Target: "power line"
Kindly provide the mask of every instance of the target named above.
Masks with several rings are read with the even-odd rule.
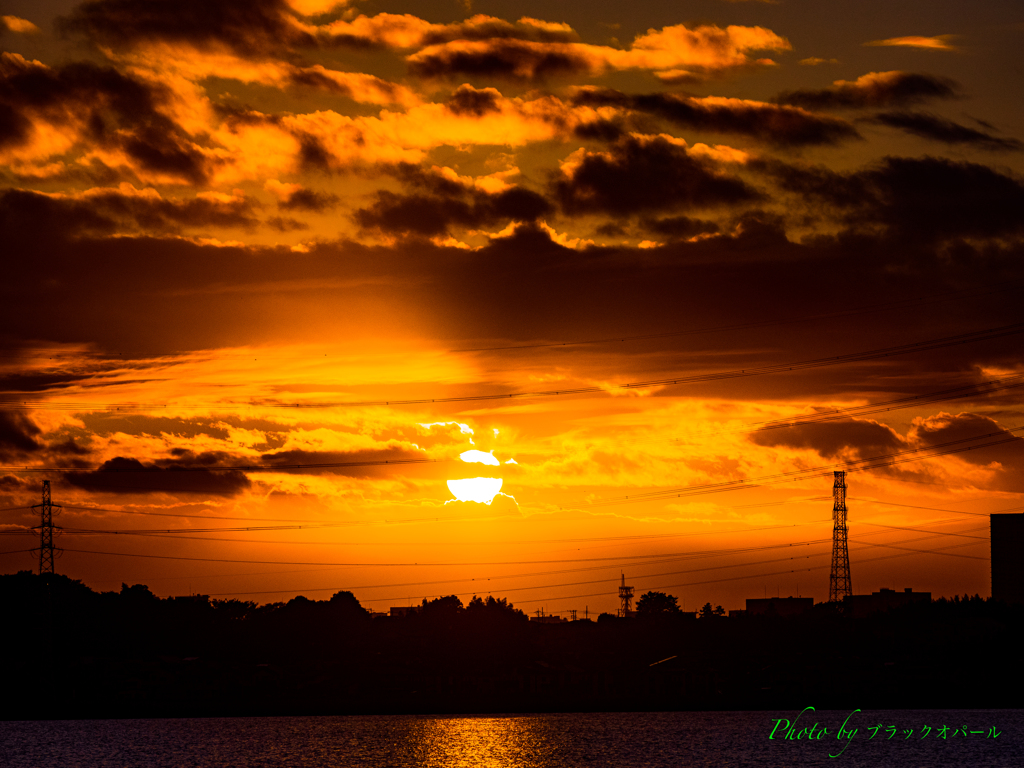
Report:
[[[943,512],[965,515],[987,517],[993,514],[999,514],[1016,512],[1024,509],[1023,505],[988,513],[982,513],[922,506],[902,504],[871,499],[859,499],[864,503],[875,504],[894,507]]]
[[[124,535],[147,536],[159,538],[169,537],[173,534],[190,534],[186,538],[199,541],[227,541],[241,543],[251,543],[250,539],[211,539],[202,537],[197,534],[303,530],[314,530],[351,526],[349,522],[335,523],[321,523],[310,525],[257,526],[228,528],[122,529],[91,529],[66,526],[61,529],[65,535]],[[785,529],[813,523],[777,525],[719,531],[598,537],[586,537],[508,541],[428,542],[409,542],[410,545],[425,546],[483,546],[499,544],[541,544],[644,541],[672,539]],[[292,544],[303,543],[290,540],[261,540],[253,543],[273,543]],[[368,545],[364,542],[332,542],[338,545]],[[17,531],[0,531],[0,535],[15,535],[23,532]],[[372,543],[381,546],[397,546],[395,542]],[[933,510],[957,513],[956,510]],[[1008,512],[1017,508],[999,511]],[[898,526],[882,526],[894,528]]]
[[[667,589],[757,578],[830,568],[829,564],[798,569],[794,569],[701,581],[667,585],[651,586],[647,589]],[[942,554],[942,550],[967,545],[960,544],[935,550],[915,550],[909,552],[859,560],[859,564],[909,556],[916,554]],[[610,592],[603,592],[579,595],[561,596],[555,599],[561,600],[576,599],[591,597],[608,597]],[[518,601],[521,604],[541,602],[553,599],[551,597]],[[369,599],[365,602],[379,602],[394,598],[383,598],[381,599]]]
[[[867,542],[857,539],[856,541],[867,546],[906,550],[906,551],[918,553],[942,554],[948,556],[960,557],[962,558],[988,561],[990,559],[985,557],[952,553],[927,550],[920,550],[893,545]],[[961,546],[969,546],[969,543]],[[974,538],[982,538],[980,537],[971,537]]]
[[[487,566],[580,563],[606,562],[619,563],[629,561],[634,563],[647,560],[683,559],[692,558],[699,555],[712,556],[730,552],[730,550],[713,550],[709,552],[691,552],[620,556],[593,558],[569,558],[542,560],[485,561],[451,562],[388,562],[382,563],[350,562],[271,561],[242,559],[208,558],[84,550],[65,548],[64,552],[70,552],[111,556],[203,562],[282,565],[314,565],[318,566],[371,568],[388,567],[442,567]],[[740,549],[731,551],[750,551],[781,546],[793,546],[790,544]]]
[[[794,557],[786,557],[751,562],[740,565],[731,564],[714,566],[642,576],[637,578],[648,578],[659,576],[750,566],[799,559]],[[612,582],[617,581],[617,577],[557,584],[522,587],[508,587],[502,588],[503,593],[526,591]],[[434,584],[452,584],[476,581],[476,579],[459,579],[455,580],[388,585],[376,585],[348,586],[347,590],[391,588],[410,586],[426,586]],[[281,594],[295,592],[337,591],[343,588],[310,588],[299,590],[280,590],[253,592],[211,593],[211,595],[273,594]],[[397,598],[389,597],[376,599],[367,599],[366,602],[392,600]],[[826,552],[816,555],[809,555],[805,557],[820,556]],[[428,597],[424,595],[415,597]]]
[[[650,561],[639,565],[652,565],[661,562],[672,562],[681,559],[692,559],[700,557],[719,557],[746,552],[770,549],[787,548],[793,546],[807,546],[823,543],[828,539],[823,539],[796,543],[745,548],[736,548],[729,550],[715,550],[693,553],[682,553],[683,557],[662,555],[644,556]],[[885,544],[857,541],[866,546],[878,546],[903,549],[912,554],[944,554],[974,559],[986,559],[967,555],[956,555],[942,551],[957,546],[968,546],[977,543],[972,541],[966,545],[957,545],[936,550],[918,550],[899,547],[899,543],[907,543],[950,535],[965,535],[951,532],[927,532],[931,535]],[[675,575],[679,573],[728,568],[748,567],[769,562],[797,559],[795,558],[783,558],[777,560],[757,561],[750,563],[733,564],[647,575],[639,578],[654,578],[667,575]],[[407,586],[430,585],[441,583],[464,583],[477,579],[461,579],[457,580],[380,585],[368,585],[349,588],[356,589],[393,588]],[[518,578],[555,573],[579,572],[586,570],[598,570],[614,566],[601,565],[588,568],[564,569],[560,571],[490,577],[486,580],[497,579]],[[182,558],[166,556],[142,555],[128,555],[124,553],[93,553],[128,556],[151,557],[162,559],[204,560],[219,562],[243,562],[248,563],[268,561],[233,561],[221,559]],[[523,591],[535,589],[546,589],[609,581],[605,579],[594,582],[579,582],[557,585],[541,585],[533,587],[510,588],[505,591]],[[296,590],[285,590],[281,591],[261,591],[226,593],[215,593],[222,595],[249,594],[273,594],[283,592],[291,592]],[[539,561],[543,562],[591,562],[597,560],[609,560],[620,561],[626,558],[593,558],[565,561]],[[317,588],[298,591],[336,591],[340,588]],[[367,600],[369,602],[391,600],[396,599],[392,597]],[[274,564],[321,565],[316,563],[278,563]],[[733,578],[728,578],[699,583],[712,583],[716,581],[736,580]],[[476,565],[476,563],[460,563],[457,565]],[[67,550],[75,552],[89,552],[84,550]],[[984,530],[983,526],[970,530]],[[344,566],[358,564],[330,564]],[[827,553],[806,556],[821,556]],[[536,561],[516,561],[526,563]],[[20,550],[13,553],[33,550]],[[536,599],[524,602],[537,602]],[[755,576],[735,578],[754,578]],[[759,575],[777,575],[773,573]],[[671,587],[684,585],[668,585]],[[905,530],[915,530],[910,527]]]
[[[267,522],[312,523],[322,522],[317,520],[299,520],[288,518],[240,517],[232,516],[221,516],[199,515],[184,513],[154,512],[138,510],[103,508],[105,507],[86,507],[66,504],[63,508],[83,511],[108,512],[117,514],[154,516],[180,518],[196,519],[256,521]]]
[[[321,592],[346,590],[391,588],[463,583],[477,579],[460,579],[454,580],[397,584],[373,585],[363,585],[340,587],[211,593],[211,596],[224,596],[262,594],[281,594],[299,592]],[[828,556],[828,551],[815,554],[737,564],[732,564],[643,575],[635,577],[641,580],[673,575],[731,568],[740,568],[775,562],[781,562],[798,559]],[[590,581],[540,585],[529,587],[503,588],[502,592],[525,591],[541,589],[553,589],[561,587],[614,582],[618,577],[611,577]],[[695,584],[713,583],[789,573],[796,571],[781,571],[697,582]],[[943,550],[972,544],[959,544],[932,550],[917,550],[893,546],[893,548],[904,549],[909,553],[924,554],[950,554]],[[416,599],[429,597],[433,595],[405,595],[379,598],[366,598],[360,602],[384,602],[407,597]],[[608,596],[608,592],[571,596],[556,599],[572,599],[577,597]],[[925,540],[939,537],[946,534],[936,534],[908,540],[902,543]],[[859,562],[870,562],[891,557],[907,556],[902,554],[878,558],[872,558]],[[521,600],[520,603],[542,602],[551,598]],[[828,543],[831,539],[822,539],[814,542],[807,542],[806,545]],[[860,542],[866,546],[889,546],[867,542]],[[680,585],[666,585],[659,588],[672,588],[691,584]],[[514,578],[515,577],[492,577],[497,579]],[[823,568],[829,566],[814,566],[814,568]],[[603,569],[615,566],[602,566]]]
[[[990,537],[980,536],[971,536],[966,534],[951,532],[926,531],[925,529],[912,527],[887,525],[860,521],[858,525],[866,525],[896,530],[917,531],[944,535],[949,536],[956,536],[966,538],[970,538],[988,541]],[[961,520],[951,521],[954,522],[964,522]],[[950,521],[937,521],[940,522],[952,522]]]
[[[90,529],[67,527],[61,529],[68,534],[125,535],[159,535],[185,533],[189,534],[295,530],[313,530],[348,526],[350,523],[326,523],[328,524],[280,526],[199,529],[193,528],[167,529]],[[683,533],[553,539],[489,542],[456,542],[456,544],[470,544],[475,546],[495,544],[560,543],[605,542],[682,538],[697,536],[720,535],[732,533],[745,533],[783,529],[810,524],[789,524],[751,528]],[[451,546],[442,542],[416,542],[416,544],[426,546]],[[382,545],[394,546],[392,542],[382,542]],[[245,542],[245,538],[233,541]],[[290,541],[283,541],[280,543],[297,543]],[[460,520],[463,518],[451,518],[451,520]]]
[[[189,472],[224,472],[228,471],[265,472],[374,466],[438,463],[446,463],[452,460],[442,459],[417,458],[413,459],[379,460],[346,462],[335,462],[303,464],[257,465],[250,464],[246,465],[173,466],[167,467],[139,465],[138,467],[112,467],[94,464],[56,467],[0,466],[0,471],[19,472],[94,472],[128,474],[146,472],[164,472],[168,473]]]
[[[640,566],[695,559],[722,557],[751,552],[827,543],[830,539],[818,539],[794,543],[698,552],[643,556],[636,558],[586,558],[578,560],[539,562],[580,562],[607,561],[620,562],[624,560],[645,558],[649,561],[633,563]],[[541,572],[488,577],[479,577],[481,582],[495,580],[598,570],[617,567],[612,564],[606,565]],[[473,578],[422,582],[351,586],[347,589],[371,589],[442,584],[464,583],[478,580]],[[639,578],[651,578],[682,573],[723,568],[740,568],[770,562],[789,560],[796,558],[783,558],[778,560],[759,561],[645,575]],[[510,588],[505,591],[521,591],[535,589],[550,589],[587,583],[597,583],[609,580],[605,579],[592,582],[576,582],[568,584],[540,585],[533,587]],[[926,532],[930,535],[897,541],[891,544],[908,543],[957,534],[946,532]],[[132,555],[124,553],[93,553],[166,559],[200,560],[193,558],[147,555]],[[293,590],[216,593],[221,595],[238,594],[271,594],[297,591]],[[299,591],[336,591],[344,587],[300,589]],[[458,563],[437,565],[500,565],[509,563]],[[245,561],[217,559],[214,562],[239,562],[248,563],[268,561]],[[373,565],[378,564],[331,564],[340,566]],[[889,546],[862,541],[864,545],[877,546]],[[914,552],[928,553],[932,550],[909,550]],[[280,564],[298,565],[307,563],[275,563]],[[520,561],[514,564],[537,562],[539,561]],[[72,552],[87,552],[89,551],[68,549]],[[983,526],[967,531],[984,530]],[[822,556],[828,553],[821,553],[812,556]],[[380,601],[396,598],[379,598]],[[934,550],[938,555],[943,553],[939,550]],[[318,563],[308,563],[310,565],[323,565]]]

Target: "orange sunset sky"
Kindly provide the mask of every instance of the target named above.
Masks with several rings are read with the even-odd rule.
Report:
[[[159,596],[198,593],[264,602],[350,590],[374,611],[442,595],[497,595],[530,612],[615,612],[620,572],[637,590],[674,593],[686,609],[776,594],[828,599],[833,470],[848,468],[851,573],[855,593],[909,587],[939,595],[990,593],[988,512],[1024,509],[1024,313],[1020,297],[1024,279],[1024,9],[1016,2],[615,2],[291,0],[7,0],[0,7],[0,569],[37,569],[34,505],[47,478],[61,510],[58,571],[101,591],[144,582]]]

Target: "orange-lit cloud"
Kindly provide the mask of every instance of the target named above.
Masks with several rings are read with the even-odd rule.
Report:
[[[0,16],[0,22],[8,31],[19,34],[36,34],[40,33],[40,29],[30,21],[16,16],[8,15]]]
[[[952,45],[951,41],[956,38],[956,35],[938,35],[933,37],[915,36],[905,36],[873,41],[865,43],[866,46],[888,46],[921,48],[937,50],[956,50],[956,46]]]
[[[479,76],[531,81],[562,75],[594,76],[608,70],[649,69],[675,79],[685,72],[698,76],[754,64],[771,64],[770,60],[750,58],[749,52],[762,50],[779,51],[791,49],[787,40],[764,28],[731,26],[724,29],[714,26],[702,26],[691,29],[682,24],[638,35],[627,50],[579,43],[547,42],[502,38],[486,40],[461,39],[426,47],[407,58],[413,71],[427,77]]]

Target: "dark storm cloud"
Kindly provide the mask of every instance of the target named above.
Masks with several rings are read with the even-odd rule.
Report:
[[[283,232],[304,231],[310,228],[308,224],[290,217],[285,217],[275,216],[267,219],[265,223],[276,231]]]
[[[266,453],[261,456],[262,462],[268,466],[285,468],[296,465],[305,465],[305,469],[295,471],[315,472],[360,477],[393,473],[394,468],[383,465],[327,467],[318,468],[307,465],[342,464],[356,464],[362,462],[375,462],[421,460],[425,458],[424,452],[397,448],[387,449],[366,449],[348,452],[336,451],[315,451],[296,449]]]
[[[660,117],[676,125],[697,130],[746,135],[780,146],[798,146],[836,144],[844,140],[861,138],[855,128],[845,120],[813,114],[796,107],[737,100],[706,100],[680,95],[665,93],[630,95],[611,89],[599,88],[587,88],[579,91],[574,99],[575,104],[591,106],[615,106]]]
[[[981,149],[993,151],[1019,151],[1024,149],[1024,144],[1018,140],[998,137],[991,134],[967,127],[936,115],[922,112],[901,112],[879,113],[872,118],[873,122],[900,129],[917,136],[951,145],[970,145]]]
[[[9,492],[18,490],[30,484],[28,481],[22,480],[13,475],[0,476],[0,492]]]
[[[6,370],[0,371],[0,392],[16,400],[18,395],[48,392],[58,392],[73,386],[80,389],[103,388],[114,382],[135,385],[153,382],[153,378],[144,374],[153,372],[144,364],[136,364],[120,358],[116,359],[90,358],[85,354],[77,360],[71,359],[80,353],[69,352],[65,355],[60,355],[50,368],[38,368],[27,358],[22,362],[15,362]],[[124,376],[130,370],[138,373],[138,378]],[[16,349],[16,345],[5,345],[6,349]],[[53,243],[39,243],[47,247]],[[19,355],[7,355],[14,358]]]
[[[420,43],[425,46],[460,40],[530,40],[538,42],[576,42],[580,38],[572,29],[547,26],[539,26],[523,23],[514,24],[499,18],[488,17],[484,19],[446,25],[443,29],[428,32]]]
[[[497,89],[491,88],[477,89],[467,84],[463,84],[453,92],[446,105],[451,112],[458,115],[471,115],[480,117],[487,113],[500,111],[498,104],[501,94]]]
[[[119,47],[131,46],[140,42],[159,41],[179,42],[201,47],[226,46],[241,55],[252,56],[278,51],[287,47],[315,47],[318,43],[317,38],[297,25],[292,9],[282,0],[93,0],[80,5],[70,15],[58,21],[58,29],[69,34],[81,34],[98,43]]]
[[[297,69],[290,72],[289,80],[290,84],[309,87],[345,96],[351,96],[352,90],[334,79],[319,71],[308,69]]]
[[[8,103],[0,103],[0,147],[18,146],[25,143],[30,135],[32,124],[23,114]]]
[[[475,340],[508,339],[512,343],[599,338],[742,326],[741,332],[671,336],[651,344],[668,353],[666,375],[689,370],[712,371],[815,358],[918,341],[1019,322],[1019,303],[1012,291],[992,295],[995,290],[1024,283],[1024,244],[970,242],[941,250],[917,237],[898,239],[880,225],[834,236],[790,241],[770,216],[715,217],[723,232],[691,242],[684,235],[651,250],[625,246],[567,248],[539,228],[521,224],[512,236],[496,238],[477,252],[436,246],[420,238],[405,238],[392,246],[369,246],[350,241],[312,243],[301,257],[281,247],[215,247],[177,238],[135,237],[84,237],[62,242],[23,233],[17,219],[0,220],[0,242],[13,243],[21,258],[10,261],[0,288],[0,325],[8,335],[53,343],[91,341],[98,349],[162,355],[169,349],[213,349],[233,335],[243,338],[278,332],[284,323],[340,337],[357,336],[380,308],[401,315],[403,323],[428,325],[453,346],[492,346]],[[1019,364],[1019,336],[984,345],[967,345],[790,377],[768,377],[709,385],[698,392],[765,399],[824,396],[828,403],[860,393],[868,400],[928,392],[973,381],[979,366],[1013,368]],[[426,173],[421,185],[408,179],[410,194],[442,198],[444,189],[473,198],[458,182]],[[635,349],[627,344],[608,347],[614,361],[594,378],[620,382],[628,374],[616,354]],[[630,232],[654,216],[645,210],[634,221],[618,216]],[[894,309],[857,311],[850,317],[834,317],[837,312],[882,304]],[[658,215],[659,219],[706,218],[685,210]],[[763,327],[766,320],[824,318]],[[928,302],[905,307],[908,298],[930,297]],[[334,306],[354,308],[351,312],[323,312]],[[665,391],[685,396],[692,388]],[[984,298],[959,298],[965,291]],[[560,366],[558,357],[541,360]]]
[[[987,440],[977,440],[980,444],[1005,437],[1010,443],[973,450],[960,450],[955,455],[957,459],[995,471],[990,486],[995,490],[1019,492],[1023,489],[1024,457],[1020,449],[1024,440],[1001,427],[989,417],[972,413],[940,414],[916,421],[905,438],[884,424],[853,419],[835,422],[762,430],[750,436],[750,440],[760,446],[814,450],[825,459],[863,460],[903,451],[926,450],[934,446],[947,446],[951,450],[970,447],[973,441],[986,435],[993,435]],[[888,470],[903,473],[915,465],[911,464]]]
[[[43,446],[36,438],[43,432],[27,415],[12,411],[0,411],[0,460],[8,461],[15,457],[40,451]]]
[[[188,449],[179,447],[171,449],[172,460],[160,460],[154,463],[163,467],[174,464],[192,467],[212,467],[234,463],[243,463],[235,456],[223,451],[204,451],[198,454]]]
[[[97,470],[89,472],[70,472],[65,474],[65,479],[72,485],[90,491],[120,494],[159,493],[180,494],[199,494],[223,496],[234,496],[246,490],[252,485],[245,473],[237,470],[221,471],[186,466],[181,464],[171,464],[162,467],[155,464],[145,464],[133,458],[118,457],[105,462]]]
[[[775,100],[779,103],[811,109],[848,109],[902,107],[928,100],[957,98],[959,85],[950,79],[924,74],[891,71],[866,75],[855,81],[838,81],[829,88],[814,90],[799,90],[780,93]]]
[[[717,234],[721,228],[714,222],[681,216],[647,220],[643,222],[645,229],[660,235],[666,236],[672,239],[684,239],[703,234]]]
[[[117,227],[115,221],[107,215],[101,213],[88,203],[80,200],[53,198],[43,194],[24,190],[8,190],[0,194],[0,231],[16,242],[26,240],[59,240],[85,234],[95,235],[113,233]]]
[[[803,168],[772,161],[755,161],[750,165],[768,173],[785,189],[845,209],[845,222],[852,227],[884,225],[890,236],[902,241],[911,239],[926,243],[966,237],[993,238],[1024,235],[1024,181],[982,165],[931,157],[917,158],[887,158],[875,167],[851,173],[840,173],[820,167]]]
[[[784,428],[762,430],[752,434],[749,439],[757,445],[769,447],[782,447],[814,450],[827,459],[846,454],[860,459],[889,454],[907,447],[906,442],[891,428],[873,421],[850,419],[844,421],[814,424],[807,424]]]
[[[573,134],[578,138],[586,140],[596,140],[610,142],[615,142],[627,132],[622,121],[612,120],[596,120],[578,124],[573,128]]]
[[[909,436],[923,447],[962,441],[961,446],[950,447],[969,447],[974,439],[987,435],[994,435],[987,440],[978,440],[982,444],[990,441],[1003,439],[1009,441],[1002,445],[959,452],[956,458],[979,467],[991,468],[996,472],[992,484],[993,489],[1018,493],[1024,490],[1024,438],[1005,429],[988,416],[972,413],[960,413],[955,415],[943,412],[923,420],[916,421]]]
[[[96,42],[117,47],[128,47],[142,42],[161,41],[184,43],[203,48],[226,47],[240,55],[250,57],[277,55],[299,48],[379,48],[386,45],[386,38],[379,38],[373,33],[333,32],[328,29],[311,30],[298,20],[299,14],[282,0],[90,0],[59,21],[58,28],[66,34],[81,34]],[[478,17],[461,23],[442,25],[426,34],[418,45],[436,45],[462,40],[471,41],[559,43],[574,42],[579,38],[571,29],[510,22],[500,19]]]
[[[330,173],[336,165],[336,158],[332,154],[317,137],[304,133],[299,133],[295,136],[299,142],[299,160],[302,170],[306,172],[313,172]]]
[[[275,125],[280,126],[282,122],[280,116],[260,112],[245,105],[221,101],[210,103],[210,108],[214,111],[225,126],[233,130],[243,126]]]
[[[98,158],[94,157],[87,160],[80,160],[73,165],[64,165],[60,170],[52,169],[46,176],[46,182],[50,184],[64,184],[75,187],[111,186],[126,180],[135,180],[136,176],[130,171],[110,167]],[[22,169],[17,167],[7,169],[14,179],[27,186],[38,184],[40,180],[30,167]]]
[[[365,229],[375,228],[388,233],[409,233],[424,236],[444,235],[454,226],[475,228],[505,224],[510,221],[533,221],[553,211],[551,204],[540,194],[521,187],[512,187],[497,193],[488,193],[478,189],[470,189],[455,181],[421,170],[415,166],[403,165],[396,170],[396,175],[418,191],[407,194],[399,194],[384,190],[378,191],[373,206],[356,210],[354,220]]]
[[[551,190],[567,214],[598,212],[619,215],[687,208],[703,208],[744,203],[760,199],[760,194],[742,180],[722,174],[712,162],[691,155],[686,148],[659,136],[652,139],[625,138],[610,148],[610,153],[587,153],[570,175],[556,178]]]
[[[279,204],[279,209],[295,211],[324,212],[336,206],[339,202],[338,196],[330,193],[319,192],[306,188],[302,188],[292,192],[283,200]]]
[[[64,127],[82,127],[84,138],[96,146],[121,149],[143,169],[166,174],[197,184],[205,183],[206,161],[181,128],[157,109],[170,98],[169,92],[161,86],[137,80],[112,68],[81,62],[50,68],[5,52],[0,57],[0,148],[22,146],[31,139],[33,122],[41,121]]]
[[[548,46],[517,40],[489,40],[475,47],[453,46],[442,46],[426,49],[409,60],[409,69],[412,74],[422,77],[461,77],[498,78],[515,81],[530,82],[540,82],[551,76],[586,73],[591,70],[591,61],[585,56],[569,48]]]
[[[88,448],[78,445],[73,437],[68,437],[63,441],[56,443],[52,443],[47,446],[48,452],[59,457],[79,457],[89,455],[90,451]]]
[[[995,433],[996,437],[1012,438],[1014,443],[1024,443],[1024,439],[1016,436],[1002,427],[994,420],[987,416],[971,413],[961,413],[954,415],[947,413],[942,413],[916,423],[912,431],[912,438],[926,446],[930,446],[960,441],[967,441]],[[991,456],[968,451],[960,455],[962,459],[969,462],[984,465],[991,461]]]
[[[173,231],[182,226],[194,227],[232,227],[253,228],[257,223],[253,211],[252,201],[247,198],[232,198],[227,200],[199,197],[183,200],[144,197],[105,191],[99,194],[90,195],[88,200],[104,211],[124,222],[135,223],[141,230],[158,232]]]
[[[78,198],[52,197],[39,193],[22,190],[8,190],[0,195],[0,228],[6,223],[13,230],[20,226],[25,234],[38,234],[37,226],[45,226],[47,235],[55,238],[102,234],[126,230],[132,231],[173,232],[185,227],[234,227],[253,228],[257,223],[249,198],[233,198],[229,200],[201,197],[182,200],[167,199],[147,194],[131,194],[115,189],[93,190]]]
[[[880,221],[899,233],[928,240],[955,237],[996,237],[1024,234],[1024,182],[981,165],[928,157],[920,159],[887,158],[878,170],[864,172],[867,182],[877,190],[878,203],[869,213],[869,219]]]

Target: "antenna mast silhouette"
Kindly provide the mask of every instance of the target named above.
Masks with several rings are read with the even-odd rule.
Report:
[[[52,520],[54,507],[58,515],[63,507],[51,503],[51,493],[49,480],[43,480],[42,503],[32,506],[40,511],[40,524],[38,528],[40,532],[39,561],[39,574],[54,574],[54,528]]]
[[[829,592],[829,603],[837,603],[841,608],[846,596],[852,595],[852,591],[847,540],[848,535],[847,518],[845,471],[834,471],[835,476],[833,492],[834,500],[833,517],[834,523],[833,546]]]
[[[624,574],[622,574],[621,586],[619,588],[619,595],[621,603],[620,616],[627,617],[632,613],[631,606],[633,598],[634,587],[625,585],[625,581]]]

